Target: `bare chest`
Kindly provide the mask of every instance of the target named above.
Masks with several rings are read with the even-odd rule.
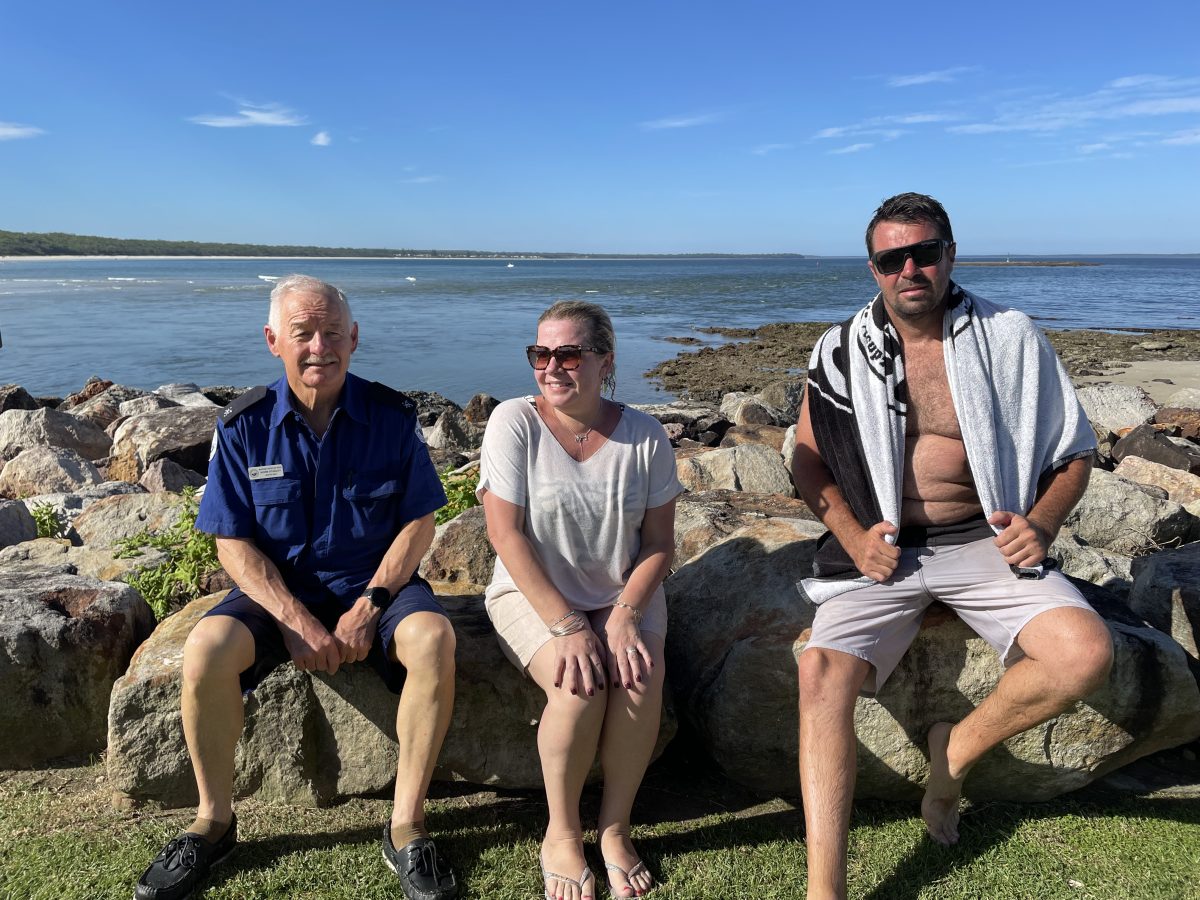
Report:
[[[905,351],[905,377],[908,393],[908,409],[906,435],[909,440],[924,436],[938,436],[961,440],[962,433],[954,407],[946,373],[941,342],[929,342],[923,344],[906,346]]]

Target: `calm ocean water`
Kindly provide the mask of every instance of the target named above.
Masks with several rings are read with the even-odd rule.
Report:
[[[266,317],[270,278],[299,270],[338,284],[350,297],[361,335],[352,370],[404,390],[435,390],[461,403],[480,390],[502,398],[530,392],[534,383],[521,349],[534,338],[536,315],[557,298],[587,299],[602,304],[613,316],[618,338],[618,397],[635,403],[667,399],[641,373],[681,349],[666,337],[692,335],[702,326],[753,326],[776,321],[831,321],[843,319],[873,296],[874,285],[862,259],[615,260],[589,261],[491,260],[186,260],[0,261],[0,383],[18,382],[35,395],[74,392],[92,374],[144,389],[175,381],[246,386],[278,378],[279,363],[267,352],[261,330]],[[1200,258],[1105,258],[1095,267],[1047,268],[960,267],[956,279],[977,294],[1024,310],[1048,327],[1137,328],[1169,327],[1200,328]]]

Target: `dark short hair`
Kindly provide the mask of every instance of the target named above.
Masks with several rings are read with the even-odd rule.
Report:
[[[933,197],[921,193],[905,192],[894,196],[883,201],[875,212],[866,229],[866,245],[869,257],[873,252],[873,236],[875,228],[880,222],[891,221],[914,224],[919,223],[929,224],[936,230],[939,237],[950,243],[954,240],[949,218],[943,206]]]

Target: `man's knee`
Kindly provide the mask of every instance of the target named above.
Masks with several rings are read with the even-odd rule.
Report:
[[[204,618],[193,628],[185,642],[182,674],[185,682],[195,684],[214,677],[235,677],[254,662],[254,640],[247,627],[238,620],[228,616],[213,616]]]
[[[852,704],[870,671],[870,664],[859,658],[844,652],[821,647],[815,647],[802,652],[797,662],[798,678],[801,710],[832,703],[844,706]]]
[[[1081,698],[1093,693],[1107,682],[1113,664],[1113,645],[1110,631],[1097,614],[1089,625],[1082,629],[1077,639],[1066,649],[1060,668],[1073,696]]]
[[[418,612],[408,616],[396,627],[391,644],[391,653],[393,660],[400,663],[411,673],[415,671],[430,672],[442,674],[453,673],[455,665],[456,638],[453,627],[448,618],[441,614],[429,612]]]

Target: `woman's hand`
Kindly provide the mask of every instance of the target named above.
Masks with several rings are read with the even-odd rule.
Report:
[[[644,682],[652,665],[652,659],[648,649],[641,639],[640,630],[633,612],[626,607],[616,606],[608,617],[604,632],[610,678],[614,684],[622,685],[627,689],[632,689],[635,682]]]
[[[568,635],[553,638],[556,656],[555,667],[555,687],[568,689],[573,694],[585,693],[592,697],[597,689],[604,690],[605,685],[604,668],[602,656],[603,649],[597,637],[590,627],[586,626],[580,630]]]

